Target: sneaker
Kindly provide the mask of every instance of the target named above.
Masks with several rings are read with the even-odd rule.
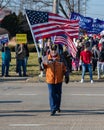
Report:
[[[41,75],[40,73],[39,77],[43,77],[42,73]]]
[[[53,116],[55,115],[56,111],[54,111],[56,110],[52,111],[50,115]]]
[[[98,80],[100,80],[100,77],[98,77]]]
[[[61,111],[60,107],[59,109],[58,107],[57,112],[60,113]]]
[[[43,77],[43,71],[41,71],[39,77]]]
[[[84,79],[81,79],[81,83],[85,82],[84,81]]]
[[[93,83],[93,80],[91,80],[91,83]]]

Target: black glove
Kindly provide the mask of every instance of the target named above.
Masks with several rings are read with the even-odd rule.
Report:
[[[65,76],[65,83],[68,84],[69,82],[69,76]]]
[[[64,79],[66,84],[70,83],[69,82],[69,74],[68,70],[65,74],[65,79]]]

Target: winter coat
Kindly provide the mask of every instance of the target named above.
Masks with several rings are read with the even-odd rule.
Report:
[[[50,53],[47,57],[47,62],[48,63],[44,62],[44,66],[46,71],[46,82],[51,84],[55,84],[63,82],[63,76],[65,75],[66,69],[65,64],[60,60],[60,56],[58,54],[55,60],[54,61],[52,57]]]
[[[6,61],[10,62],[11,60],[11,53],[9,48],[7,47],[5,47],[4,50],[3,49],[1,56],[2,54],[2,61]]]

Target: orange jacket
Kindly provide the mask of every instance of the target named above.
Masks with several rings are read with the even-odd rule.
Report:
[[[44,65],[46,72],[46,82],[51,84],[55,84],[63,82],[63,77],[66,71],[66,68],[63,62],[60,61],[60,56],[58,55],[55,60],[56,61],[51,61],[53,60],[51,55],[49,53],[48,58],[48,62],[49,63],[45,64]]]

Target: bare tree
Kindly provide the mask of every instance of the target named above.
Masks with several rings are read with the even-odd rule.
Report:
[[[86,15],[86,9],[88,8],[86,8],[88,0],[60,0],[60,9],[59,7],[60,13],[62,13],[67,19],[69,16],[70,12],[76,12]]]
[[[6,0],[6,2],[4,6],[3,4],[3,0],[1,0],[0,5],[2,7],[7,6],[11,8],[12,8],[12,11],[14,8],[14,12],[24,12],[25,7],[27,9],[32,9],[36,10],[47,11],[52,12],[53,8],[53,0],[18,0],[20,1],[14,0]],[[60,14],[67,18],[69,17],[69,13],[74,11],[77,12],[84,14],[86,14],[86,9],[87,1],[89,0],[59,0],[59,14]]]
[[[2,9],[6,7],[7,7],[7,6],[10,2],[10,0],[7,0],[3,1],[5,0],[0,0],[0,9]]]

